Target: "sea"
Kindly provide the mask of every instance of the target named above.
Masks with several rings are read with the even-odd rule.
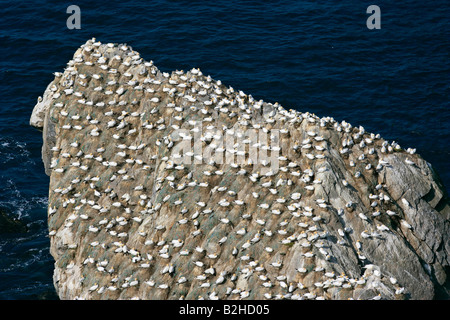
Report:
[[[62,71],[78,47],[93,37],[102,42],[128,43],[147,61],[152,60],[161,71],[186,70],[199,67],[204,74],[264,101],[277,102],[286,108],[347,121],[354,126],[362,126],[369,132],[378,133],[389,141],[396,141],[404,148],[416,148],[418,153],[435,168],[447,189],[450,185],[450,111],[449,104],[450,82],[450,5],[448,0],[423,1],[419,0],[388,1],[372,0],[317,1],[313,0],[278,1],[189,0],[113,1],[92,1],[0,0],[0,208],[27,225],[27,232],[0,234],[0,300],[19,300],[58,299],[52,281],[54,261],[50,254],[46,212],[49,178],[45,175],[41,157],[42,133],[28,124],[35,102],[53,78],[53,72]],[[75,4],[80,10],[79,29],[69,29],[67,21],[74,12],[66,9]],[[366,10],[374,4],[379,10]]]

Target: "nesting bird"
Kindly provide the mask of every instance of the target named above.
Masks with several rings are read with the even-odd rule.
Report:
[[[106,276],[75,284],[88,297],[104,297],[108,294],[130,297],[138,292],[140,298],[170,297],[222,299],[233,298],[318,299],[331,298],[329,288],[340,287],[350,291],[365,285],[366,280],[338,274],[333,268],[333,254],[354,245],[354,259],[363,265],[370,259],[365,242],[375,241],[391,230],[380,219],[397,219],[405,230],[414,231],[381,184],[365,182],[378,179],[378,172],[389,169],[389,156],[402,150],[397,144],[386,145],[378,135],[370,134],[343,121],[285,109],[277,103],[266,103],[204,75],[199,69],[162,73],[150,62],[146,62],[128,45],[103,44],[91,38],[62,74],[58,72],[52,87],[54,115],[59,133],[53,152],[51,187],[48,212],[51,241],[58,242],[59,233],[87,231],[86,242],[77,245],[89,247],[89,256],[68,265],[74,271],[77,265],[91,279],[96,272]],[[365,199],[353,196],[350,191],[362,184],[372,193]],[[244,130],[255,130],[266,135],[267,141],[254,140],[244,134]],[[342,190],[343,198],[335,200],[329,194],[330,181]],[[411,149],[404,161],[413,171],[419,164]],[[348,174],[335,173],[334,156],[348,169]],[[285,258],[295,252],[299,265],[291,270]],[[215,157],[182,147],[192,145],[214,152]],[[381,281],[400,293],[397,283],[380,274]],[[408,210],[413,206],[402,197],[402,208]],[[261,159],[254,158],[252,152],[269,155]],[[255,287],[240,287],[242,283],[254,283]],[[246,158],[243,162],[233,161],[239,157]],[[275,161],[280,167],[270,167]],[[334,155],[335,141],[339,144]]]

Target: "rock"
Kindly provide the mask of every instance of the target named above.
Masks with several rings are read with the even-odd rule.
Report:
[[[19,219],[13,218],[8,215],[4,210],[0,209],[0,234],[17,233],[22,233],[27,231],[27,228],[25,223]]]
[[[53,93],[51,89],[53,85],[52,81],[47,87],[43,95],[43,98],[39,99],[32,112],[32,114],[30,118],[30,125],[39,129],[43,128],[45,120],[45,117],[52,101],[53,99]]]
[[[51,173],[50,169],[51,148],[54,147],[56,139],[54,126],[54,122],[48,118],[50,106],[53,102],[54,98],[53,97],[54,93],[53,93],[52,89],[56,88],[53,81],[47,86],[42,99],[38,99],[38,101],[33,110],[30,120],[30,125],[39,129],[43,130],[43,136],[42,159],[44,164],[45,172],[49,177]]]
[[[57,74],[34,109],[30,124],[43,130],[42,160],[50,179],[48,223],[52,254],[55,259],[54,283],[60,299],[197,299],[201,297],[207,299],[448,299],[450,287],[450,210],[447,192],[430,164],[412,151],[346,122],[285,109],[279,105],[263,102],[212,79],[197,69],[162,74],[151,62],[146,62],[129,45],[103,44],[92,38],[79,48],[63,73]]]

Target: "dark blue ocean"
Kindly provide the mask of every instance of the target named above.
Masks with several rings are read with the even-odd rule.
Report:
[[[437,170],[447,188],[450,184],[450,105],[450,5],[448,0],[421,1],[417,0],[397,1],[316,1],[310,0],[282,1],[161,1],[65,1],[0,1],[0,207],[27,224],[27,232],[0,235],[0,299],[57,299],[52,282],[53,260],[49,253],[46,220],[46,209],[49,179],[44,173],[40,151],[42,143],[41,133],[27,124],[38,96],[43,94],[55,71],[62,71],[78,47],[92,37],[103,42],[126,42],[163,71],[199,67],[203,73],[259,99],[272,102],[278,101],[282,106],[350,122],[354,126],[360,125],[390,141],[395,140],[404,148],[413,147]],[[368,30],[366,8],[373,3],[381,8],[381,30]],[[66,25],[68,5],[79,5],[81,12],[81,30],[69,30]]]

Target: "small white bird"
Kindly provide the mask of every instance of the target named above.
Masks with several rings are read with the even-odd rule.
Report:
[[[396,212],[389,210],[386,211],[386,212],[389,216],[393,216],[396,215]]]
[[[412,229],[412,226],[405,220],[401,220],[401,225],[402,225],[408,229]]]
[[[276,261],[271,263],[272,266],[277,268],[281,267],[282,264],[281,261]]]
[[[358,214],[359,216],[362,220],[366,220],[366,222],[368,218],[367,217],[364,213],[360,213]]]

